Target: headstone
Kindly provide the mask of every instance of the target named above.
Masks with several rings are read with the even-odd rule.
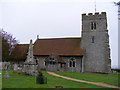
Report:
[[[0,71],[0,79],[2,77],[2,73]]]
[[[7,70],[11,68],[11,66],[10,62],[2,62],[1,66],[2,64],[2,68],[3,70]]]
[[[55,88],[59,89],[63,88],[63,86],[55,86]]]
[[[5,78],[9,78],[10,77],[8,71],[7,73],[7,69],[4,75]]]
[[[0,62],[0,70],[2,70],[2,62]]]
[[[13,67],[13,72],[17,72],[18,68],[17,64],[14,64]]]

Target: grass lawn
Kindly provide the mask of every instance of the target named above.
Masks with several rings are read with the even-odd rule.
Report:
[[[47,84],[36,84],[36,78],[32,76],[18,75],[14,73],[11,72],[13,71],[9,71],[10,78],[2,78],[2,88],[55,88],[55,86],[63,86],[65,88],[105,88],[103,87],[90,84],[82,83],[81,83],[69,80],[64,79],[50,75],[45,71],[43,71],[44,76],[48,77],[47,78]],[[3,71],[3,75],[5,72],[6,71]]]
[[[2,71],[0,69],[0,90],[2,87]]]
[[[57,74],[69,77],[77,79],[89,81],[96,82],[100,82],[112,85],[119,86],[120,86],[120,82],[118,85],[118,76],[120,76],[120,73],[110,74],[102,74],[90,73],[86,73],[72,72],[56,72],[56,74]]]

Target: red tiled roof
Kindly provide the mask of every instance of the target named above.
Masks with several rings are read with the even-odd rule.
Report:
[[[49,55],[54,54],[64,56],[83,56],[84,52],[82,48],[80,48],[80,46],[81,38],[55,38],[51,39],[40,39],[36,40],[35,44],[34,42],[33,53],[35,55]]]
[[[13,50],[10,56],[11,56],[11,59],[16,60],[25,60],[26,59],[28,50],[29,44],[17,44]]]

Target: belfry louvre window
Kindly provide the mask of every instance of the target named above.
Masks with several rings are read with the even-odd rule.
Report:
[[[91,22],[90,27],[91,25],[91,30],[97,29],[96,28],[96,22]]]

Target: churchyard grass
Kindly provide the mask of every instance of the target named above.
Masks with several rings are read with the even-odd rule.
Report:
[[[2,88],[55,88],[55,86],[63,86],[63,88],[106,88],[104,87],[98,86],[90,84],[82,83],[69,80],[63,79],[62,78],[50,75],[45,71],[42,71],[44,76],[48,77],[47,78],[47,84],[36,84],[36,77],[23,75],[18,75],[12,72],[14,71],[10,70],[9,72],[10,78],[2,78]],[[4,70],[2,74],[6,73],[5,72]],[[70,74],[69,72],[68,74]]]
[[[2,70],[0,70],[0,90],[2,86]]]
[[[120,73],[109,74],[105,74],[91,73],[86,73],[72,72],[57,72],[55,73],[60,75],[69,77],[77,79],[89,81],[94,82],[99,82],[108,84],[118,86],[120,86],[120,82],[119,84],[118,79],[120,77]]]

